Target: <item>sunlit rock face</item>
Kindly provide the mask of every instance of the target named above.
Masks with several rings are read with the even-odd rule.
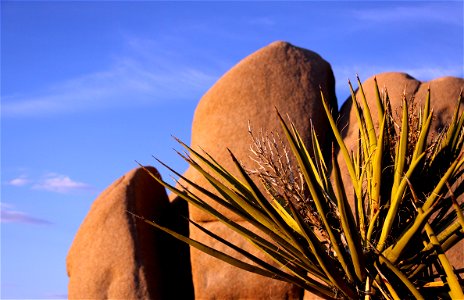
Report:
[[[336,114],[335,82],[330,64],[314,52],[297,47],[285,42],[274,42],[245,58],[230,70],[203,96],[196,109],[192,126],[192,137],[191,146],[197,150],[201,147],[229,170],[236,171],[227,149],[231,150],[245,166],[252,166],[250,147],[251,141],[248,132],[248,121],[257,135],[261,129],[264,133],[274,132],[282,133],[275,108],[286,118],[287,113],[298,129],[307,145],[311,145],[310,132],[311,120],[321,139],[323,149],[329,149],[328,123],[322,106],[320,88]],[[193,249],[191,256],[195,295],[199,299],[293,299],[302,297],[302,290],[290,284],[252,274],[238,269]],[[246,241],[209,215],[190,206],[190,217],[207,228],[225,237],[231,242],[241,246],[268,261],[270,261]],[[191,227],[190,236],[232,254],[230,250]],[[184,175],[202,186],[212,189],[205,179],[191,167]],[[246,222],[241,221],[239,217],[229,212],[224,212],[228,217],[246,226]],[[223,212],[217,205],[212,205]]]
[[[249,121],[256,134],[261,130],[266,133],[275,132],[282,133],[276,112],[276,108],[284,117],[288,115],[302,135],[305,142],[310,145],[310,131],[311,121],[322,139],[323,147],[330,143],[327,133],[329,127],[321,101],[320,87],[335,113],[337,109],[337,104],[335,96],[335,82],[330,64],[314,52],[294,46],[288,43],[279,41],[271,44],[261,49],[242,60],[219,79],[201,99],[195,111],[192,127],[191,146],[197,150],[201,148],[210,154],[230,171],[235,169],[227,149],[228,148],[247,166],[254,165],[250,159],[250,146],[251,142],[248,132],[248,125]],[[191,167],[184,175],[203,186],[209,186],[206,180]],[[190,212],[191,218],[197,221],[215,220],[211,216],[192,208]],[[231,219],[238,219],[236,215],[228,214]]]

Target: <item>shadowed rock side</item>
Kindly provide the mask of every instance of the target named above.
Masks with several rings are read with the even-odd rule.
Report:
[[[128,214],[127,210],[151,219],[188,235],[188,229],[177,217],[187,208],[178,207],[178,203],[170,204],[165,191],[145,170],[139,168],[131,171],[116,181],[96,199],[75,237],[67,258],[67,270],[69,278],[68,295],[71,299],[193,299],[193,290],[188,255],[188,247],[141,221]],[[153,168],[149,168],[155,174],[159,173]]]
[[[376,75],[378,83],[380,89],[387,88],[393,113],[398,112],[396,121],[400,124],[403,91],[408,99],[413,96],[418,107],[423,107],[425,100],[428,86],[430,86],[431,94],[431,107],[434,112],[430,134],[436,136],[436,133],[443,129],[451,120],[460,92],[464,87],[464,79],[461,78],[449,77],[438,78],[428,82],[421,82],[404,73],[390,73],[383,73]],[[352,101],[350,96],[343,105],[340,110],[339,128],[342,132],[346,144],[349,150],[355,150],[357,146],[358,132],[358,126],[354,109],[352,107]],[[374,124],[378,129],[378,120],[377,109],[375,104],[374,83],[374,76],[362,83],[365,94],[373,117]],[[342,155],[338,153],[338,159],[342,173],[342,177],[351,206],[354,207],[354,192],[352,188],[349,188],[351,181],[345,164]],[[452,263],[456,268],[460,268],[464,267],[464,241],[462,241],[448,252]],[[359,101],[361,101],[359,93],[355,93]]]
[[[302,49],[285,42],[274,42],[244,59],[224,75],[202,98],[196,109],[192,126],[192,147],[196,149],[200,147],[206,151],[230,171],[236,171],[226,148],[230,148],[235,155],[248,167],[254,166],[249,157],[251,141],[248,131],[248,121],[250,121],[255,135],[262,129],[264,133],[277,132],[283,137],[275,110],[275,106],[283,116],[289,115],[301,134],[306,144],[310,145],[310,119],[323,140],[322,145],[324,150],[330,142],[327,132],[329,126],[322,106],[319,87],[320,85],[330,105],[336,110],[337,106],[334,89],[335,85],[333,74],[330,65],[317,54],[308,50]],[[192,267],[195,295],[199,299],[236,299],[240,298],[257,299],[293,299],[302,297],[302,290],[290,284],[266,278],[246,272],[192,249]],[[210,229],[237,245],[242,245],[247,250],[255,252],[255,248],[208,215],[190,206],[190,217]],[[200,185],[212,189],[205,179],[190,167],[184,175]],[[217,247],[222,247],[216,242],[209,239],[195,228],[191,228],[191,237]],[[225,213],[228,217],[245,225],[237,216],[229,212]],[[257,255],[268,261],[268,257]]]

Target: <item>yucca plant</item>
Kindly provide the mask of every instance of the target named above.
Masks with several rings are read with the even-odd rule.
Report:
[[[359,145],[356,151],[350,152],[344,142],[322,93],[321,99],[341,156],[349,175],[349,182],[343,182],[338,161],[334,150],[330,161],[324,159],[315,130],[312,130],[312,151],[307,147],[293,124],[287,121],[277,112],[289,149],[282,154],[266,155],[266,148],[255,139],[255,151],[259,167],[252,173],[229,151],[239,177],[223,167],[207,153],[200,153],[179,141],[189,154],[180,155],[209,181],[216,191],[212,192],[164,165],[181,179],[175,187],[152,174],[155,180],[191,204],[210,214],[239,234],[271,258],[275,264],[266,262],[192,221],[193,225],[208,235],[225,244],[253,262],[253,264],[240,260],[143,218],[146,222],[215,257],[247,271],[295,284],[319,296],[329,299],[407,299],[442,298],[463,299],[463,281],[458,270],[451,265],[445,252],[458,243],[464,236],[463,202],[457,199],[464,193],[464,112],[460,112],[461,95],[448,128],[433,137],[430,133],[433,112],[430,106],[430,89],[423,109],[417,110],[412,105],[412,100],[403,95],[400,122],[395,121],[386,90],[381,94],[375,80],[375,91],[379,125],[375,126],[362,86],[358,78],[360,102],[349,84],[359,127]],[[231,220],[210,205],[212,200],[249,222],[254,227],[250,230]],[[251,179],[257,174],[267,194]],[[353,199],[347,199],[347,189],[354,189]],[[292,167],[288,154],[293,154],[296,165]],[[275,141],[270,141],[267,148],[275,146]]]

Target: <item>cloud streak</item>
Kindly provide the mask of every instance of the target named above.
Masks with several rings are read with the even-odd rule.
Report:
[[[29,179],[24,175],[6,182],[7,185],[18,187],[23,187],[28,186],[34,189],[39,190],[43,190],[56,193],[67,194],[77,192],[86,191],[90,191],[94,189],[91,185],[71,179],[69,176],[60,174],[53,173],[49,173],[44,175],[41,179],[35,180]]]
[[[15,178],[7,182],[8,185],[19,187],[27,185],[31,182],[30,181],[26,176],[21,176],[17,178]]]
[[[53,224],[50,221],[32,216],[24,212],[16,210],[9,204],[1,203],[0,210],[0,217],[1,223],[17,223],[37,225],[49,225]]]
[[[49,174],[42,180],[36,184],[32,185],[34,189],[44,190],[57,193],[69,193],[77,191],[87,190],[91,189],[91,186],[87,184],[73,180],[68,176],[57,174]]]
[[[176,59],[166,58],[169,52],[162,49],[152,49],[157,45],[149,41],[142,40],[136,42],[130,41],[126,43],[130,49],[129,55],[115,58],[112,65],[108,69],[87,74],[56,83],[52,87],[45,88],[36,93],[26,93],[19,95],[7,95],[2,97],[2,115],[6,117],[20,117],[45,116],[86,111],[93,111],[118,107],[124,107],[156,104],[162,101],[183,100],[196,100],[209,86],[213,84],[217,77],[203,71],[191,64],[184,63]],[[154,50],[149,52],[146,48]]]

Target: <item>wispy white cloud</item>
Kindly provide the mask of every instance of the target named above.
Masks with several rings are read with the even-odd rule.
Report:
[[[51,115],[93,110],[110,109],[116,107],[124,107],[138,105],[146,105],[171,100],[197,100],[206,89],[213,84],[217,77],[183,61],[172,57],[168,50],[161,49],[159,45],[150,40],[132,38],[127,40],[128,54],[114,58],[113,64],[105,70],[98,71],[55,83],[36,92],[26,92],[15,95],[6,95],[2,97],[2,115],[6,117],[21,117]]]
[[[26,213],[21,211],[15,210],[13,206],[5,203],[0,203],[0,217],[1,223],[18,223],[38,225],[49,225],[53,223],[44,219],[38,218]]]
[[[37,183],[33,185],[34,189],[46,190],[47,191],[59,193],[69,193],[77,191],[89,190],[93,187],[85,183],[72,180],[69,176],[57,174],[51,173],[53,174],[48,174],[41,180]]]
[[[22,175],[18,177],[5,182],[6,186],[7,185],[18,187],[26,187],[38,190],[43,190],[58,193],[68,193],[88,191],[93,191],[94,189],[91,185],[71,179],[71,177],[66,175],[54,173],[47,173],[42,176],[38,178],[30,178],[26,175]]]
[[[24,186],[30,183],[30,180],[24,175],[20,175],[22,176],[9,180],[7,183],[8,185],[15,186],[19,187]]]
[[[462,26],[462,9],[454,9],[448,5],[446,5],[435,3],[434,4],[417,2],[412,5],[405,5],[400,2],[396,2],[398,6],[389,8],[384,7],[378,8],[366,8],[353,10],[351,14],[355,18],[365,21],[378,22],[437,22],[446,24]]]

